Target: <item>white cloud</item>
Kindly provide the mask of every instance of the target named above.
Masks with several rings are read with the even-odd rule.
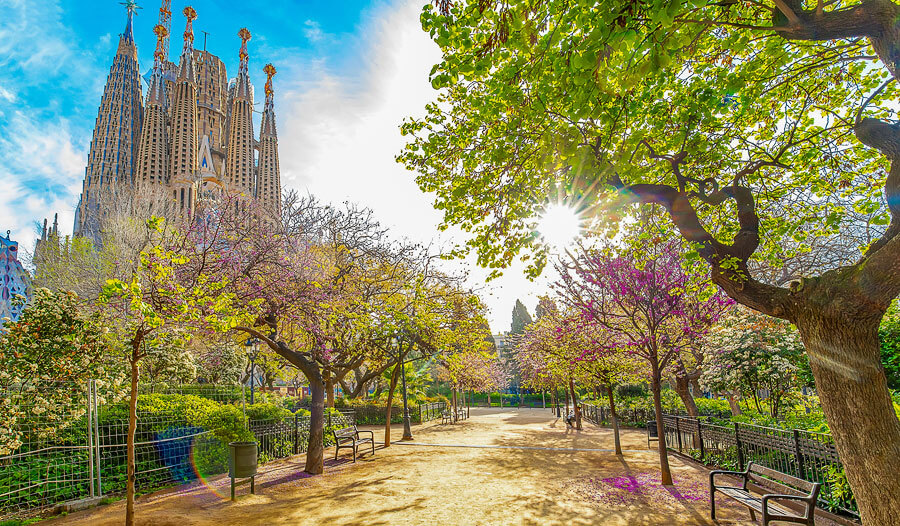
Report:
[[[0,85],[0,98],[10,103],[14,103],[16,100],[16,94],[11,91],[7,89]]]
[[[425,104],[433,100],[436,94],[428,81],[428,72],[440,57],[439,49],[421,29],[419,18],[422,1],[412,0],[371,12],[361,28],[363,72],[341,75],[333,72],[328,63],[320,61],[299,72],[300,79],[282,79],[282,86],[288,86],[278,111],[283,185],[307,191],[330,202],[354,201],[374,209],[379,219],[397,235],[425,242],[436,237],[441,215],[431,207],[432,198],[422,193],[414,182],[414,175],[393,160],[405,142],[398,131],[403,117],[422,114]],[[544,285],[529,282],[523,275],[523,265],[516,265],[501,278],[491,283],[482,293],[491,310],[490,319],[493,331],[509,330],[511,312],[517,296],[533,310],[537,302],[536,294],[546,289]],[[479,286],[487,272],[472,268],[472,285]]]
[[[12,231],[13,239],[18,241],[23,249],[32,249],[35,236],[35,223],[58,212],[61,233],[70,235],[74,217],[74,205],[80,190],[87,150],[78,147],[83,141],[73,139],[68,122],[64,119],[36,122],[20,111],[16,111],[5,125],[5,133],[0,138],[0,159],[7,160],[0,169],[0,227]]]
[[[312,42],[318,42],[324,39],[325,35],[321,28],[319,23],[313,20],[306,20],[304,24],[303,33],[306,38]]]

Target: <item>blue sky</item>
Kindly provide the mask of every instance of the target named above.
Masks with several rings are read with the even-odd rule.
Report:
[[[251,79],[260,95],[265,78],[261,68],[270,61],[279,70],[274,82],[283,185],[334,202],[353,201],[369,207],[396,235],[422,242],[434,242],[440,215],[431,208],[431,198],[418,191],[411,174],[393,161],[404,142],[397,129],[404,117],[421,114],[425,104],[436,97],[428,82],[428,72],[441,55],[419,25],[419,13],[426,0],[302,0],[271,2],[234,2],[198,0],[189,3],[199,14],[194,23],[195,47],[203,47],[203,31],[209,32],[207,49],[225,62],[229,78],[236,74],[239,46],[238,29],[246,26],[253,35],[249,45]],[[59,212],[61,232],[69,235],[81,185],[93,126],[106,77],[126,20],[124,7],[114,0],[0,0],[0,231],[11,230],[24,250],[32,249],[39,222]],[[484,291],[495,330],[508,330],[510,312],[517,296],[533,309],[542,285],[529,283],[522,277],[521,268],[515,268]],[[142,73],[151,69],[155,38],[151,29],[156,23],[160,2],[145,2],[135,18],[134,27]],[[185,20],[181,12],[188,1],[173,0],[170,57],[180,54]],[[473,285],[479,284],[484,273],[473,268]],[[437,242],[450,243],[460,239],[452,233]]]

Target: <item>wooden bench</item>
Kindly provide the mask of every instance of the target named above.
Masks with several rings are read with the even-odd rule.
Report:
[[[370,443],[373,456],[375,452],[374,441],[374,432],[365,430],[359,431],[355,425],[333,431],[335,442],[335,461],[338,457],[338,451],[343,448],[353,449],[353,462],[356,462],[356,458],[358,453],[358,449],[360,444]],[[370,438],[361,438],[359,433],[370,433]]]
[[[452,413],[448,410],[444,410],[442,413],[442,424],[447,423],[453,423],[453,418]]]
[[[811,525],[815,524],[815,507],[821,484],[810,482],[750,462],[745,472],[716,470],[710,473],[710,490],[711,518],[715,521],[715,492],[717,491],[733,499],[749,508],[751,519],[756,521],[756,511],[762,514],[762,526],[768,526],[770,521],[780,521]],[[742,483],[741,487],[716,485],[715,480],[716,475],[732,475],[741,477]],[[803,513],[774,504],[770,501],[795,501],[806,505]],[[748,490],[748,482],[765,489],[774,488],[780,493],[763,493],[759,498]]]

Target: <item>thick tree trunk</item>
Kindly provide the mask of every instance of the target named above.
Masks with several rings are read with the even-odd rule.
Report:
[[[545,391],[542,390],[541,392],[542,398],[542,409],[544,409],[546,408]]]
[[[324,431],[325,423],[324,419],[325,403],[325,384],[312,378],[308,378],[311,395],[310,414],[310,426],[308,444],[306,459],[305,472],[314,475],[322,474],[324,471]]]
[[[139,373],[139,360],[140,338],[138,337],[133,345],[132,354],[130,361],[130,388],[128,433],[126,439],[127,466],[126,471],[126,515],[125,522],[126,526],[133,526],[135,514],[135,439],[137,416],[137,405]]]
[[[487,393],[487,406],[489,409],[492,405],[491,404],[491,394],[489,393]]]
[[[611,415],[611,419],[614,433],[615,455],[622,455],[619,425],[615,404],[612,385],[607,385],[607,393]],[[598,393],[599,395],[599,388]]]
[[[564,386],[565,396],[565,417],[568,417],[569,413],[570,396],[569,393],[568,388]]]
[[[574,382],[571,378],[569,382],[569,387],[571,390],[572,399],[573,403],[573,409],[575,414],[576,426],[576,430],[582,430],[581,409],[578,403],[577,395],[574,384]]]
[[[857,501],[864,524],[881,525],[900,525],[900,475],[900,421],[894,411],[880,357],[880,349],[877,330],[880,319],[860,320],[839,312],[829,319],[807,312],[796,321],[806,347],[820,400],[839,454],[843,462],[847,477]]]
[[[665,435],[665,428],[663,420],[663,414],[661,402],[661,380],[659,372],[655,371],[651,378],[651,389],[653,396],[654,410],[657,426],[658,438],[658,447],[661,475],[661,483],[664,485],[673,485],[672,477],[667,455]]]
[[[699,412],[697,406],[689,388],[690,382],[688,377],[684,376],[676,376],[675,390],[681,399],[686,409],[688,416],[695,418],[699,417]]]
[[[392,373],[387,399],[387,403],[385,411],[386,421],[385,426],[384,447],[390,447],[391,443],[391,429],[392,407],[393,396],[394,394],[399,376],[400,366],[396,365]]]

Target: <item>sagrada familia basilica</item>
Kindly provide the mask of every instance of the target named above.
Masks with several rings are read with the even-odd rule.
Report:
[[[237,76],[229,81],[223,61],[205,49],[195,49],[193,26],[197,13],[191,6],[183,9],[186,25],[182,50],[177,64],[169,60],[171,0],[163,0],[158,23],[154,28],[156,43],[153,68],[149,75],[147,91],[144,98],[132,21],[136,7],[134,0],[127,0],[127,25],[120,39],[101,100],[90,146],[81,195],[75,217],[74,234],[93,238],[101,227],[105,200],[121,198],[129,190],[152,189],[165,199],[171,199],[179,213],[190,215],[200,200],[228,194],[255,198],[274,213],[280,208],[281,188],[272,81],[276,71],[270,63],[263,68],[267,78],[259,136],[255,138],[253,126],[254,91],[249,79],[249,57],[247,44],[252,34],[245,28],[240,30],[239,66]]]

